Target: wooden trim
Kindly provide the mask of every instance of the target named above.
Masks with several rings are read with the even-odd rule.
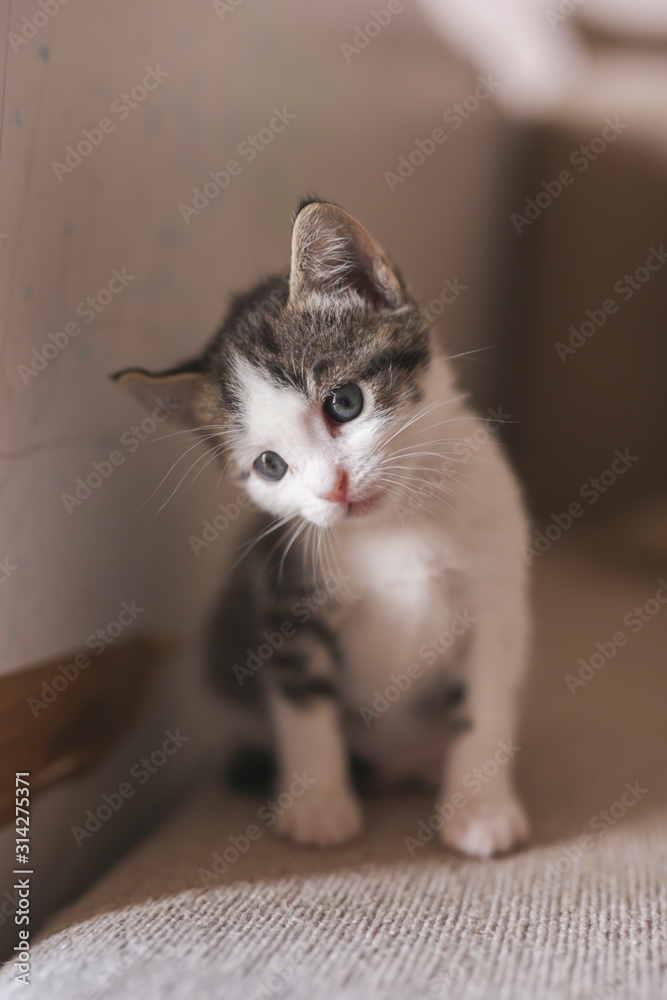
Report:
[[[131,641],[115,643],[96,657],[82,650],[0,677],[0,827],[14,818],[15,772],[30,772],[31,798],[45,788],[90,768],[99,761],[139,715],[146,703],[153,675],[159,665],[173,648],[173,643],[154,636],[144,636]]]

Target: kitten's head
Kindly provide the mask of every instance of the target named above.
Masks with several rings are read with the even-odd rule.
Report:
[[[166,395],[179,405],[175,416],[209,438],[260,508],[280,517],[300,516],[317,525],[327,527],[387,506],[397,491],[388,463],[388,448],[397,448],[395,435],[419,408],[430,358],[430,340],[426,322],[388,258],[360,224],[335,204],[306,200],[294,216],[290,276],[272,279],[234,300],[227,319],[201,358],[179,369],[158,375],[135,369],[119,373],[115,378],[146,404]]]

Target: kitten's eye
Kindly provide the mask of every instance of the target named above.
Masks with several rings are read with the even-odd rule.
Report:
[[[288,467],[284,460],[276,453],[272,451],[265,451],[257,458],[253,464],[257,472],[265,479],[276,481],[282,479],[286,472]]]
[[[351,421],[361,413],[363,406],[363,396],[360,387],[352,382],[332,390],[324,401],[323,408],[326,415],[331,419],[340,423]]]

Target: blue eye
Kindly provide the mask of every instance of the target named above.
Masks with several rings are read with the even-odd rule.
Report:
[[[265,451],[257,458],[253,464],[256,471],[265,479],[275,481],[282,479],[286,472],[288,467],[284,460],[277,453],[270,451]]]
[[[352,382],[332,390],[324,401],[323,408],[326,415],[335,422],[341,423],[353,420],[361,413],[363,406],[363,396],[360,387]]]

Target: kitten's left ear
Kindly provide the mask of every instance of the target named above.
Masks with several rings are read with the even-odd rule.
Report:
[[[203,372],[194,365],[189,365],[182,368],[160,373],[151,373],[143,369],[126,369],[113,374],[111,378],[129,392],[147,409],[151,410],[157,407],[171,419],[186,426],[197,427],[207,420],[202,395],[204,380]]]
[[[298,211],[293,225],[290,279],[290,302],[297,301],[310,293],[331,294],[344,294],[355,291],[373,310],[395,309],[411,301],[400,277],[383,250],[379,247],[360,223],[338,206],[328,203],[314,201],[307,204]]]

